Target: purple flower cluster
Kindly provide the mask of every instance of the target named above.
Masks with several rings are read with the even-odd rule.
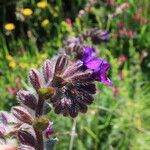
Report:
[[[90,37],[93,42],[99,41],[99,43],[109,41],[108,32],[99,30],[94,28],[82,34],[77,37],[67,39],[64,46],[62,50],[58,55],[51,59],[47,59],[43,64],[40,70],[35,69],[31,69],[29,73],[29,79],[32,91],[23,90],[23,89],[17,92],[17,99],[21,106],[14,106],[11,110],[11,114],[4,112],[0,112],[0,141],[2,145],[7,145],[6,138],[10,137],[15,140],[18,145],[16,146],[21,150],[46,150],[51,149],[56,141],[55,138],[51,140],[51,136],[55,133],[52,129],[52,123],[46,118],[42,116],[51,111],[52,105],[55,113],[60,114],[64,116],[77,117],[79,113],[86,113],[88,109],[88,105],[92,104],[94,100],[93,96],[96,92],[96,86],[95,81],[101,82],[109,86],[112,86],[112,82],[107,76],[107,72],[111,65],[105,60],[96,56],[96,50],[92,47],[84,45],[84,40],[89,37]]]
[[[48,89],[50,88],[55,90],[54,91],[53,95],[47,95],[54,108],[54,111],[58,114],[64,114],[62,115],[67,116],[76,117],[77,116],[79,112],[86,113],[87,111],[87,105],[91,104],[92,103],[94,99],[93,100],[92,94],[95,94],[96,92],[94,81],[91,76],[92,75],[92,71],[87,69],[88,70],[83,70],[83,63],[84,62],[80,61],[73,62],[69,60],[66,54],[61,54],[63,55],[60,55],[52,61],[51,60],[47,60],[44,62],[42,75],[43,73],[45,79],[47,79],[43,82],[47,83],[43,86]],[[55,62],[54,69],[52,69],[52,67]]]

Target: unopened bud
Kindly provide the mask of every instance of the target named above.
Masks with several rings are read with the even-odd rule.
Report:
[[[55,72],[56,74],[60,74],[63,70],[64,68],[67,64],[68,60],[67,61],[67,57],[64,53],[64,55],[60,55],[57,59],[57,61],[55,67]]]
[[[65,70],[63,74],[63,77],[66,78],[67,78],[78,72],[82,67],[83,66],[83,62],[82,61],[78,61],[72,65],[68,67],[69,68]]]
[[[30,108],[34,110],[37,104],[37,100],[35,96],[29,92],[24,90],[20,90],[17,94],[17,99],[22,103]]]
[[[40,74],[36,69],[32,69],[29,73],[29,75],[30,81],[32,85],[35,89],[36,90],[38,90],[41,86],[42,88],[42,78]]]
[[[0,112],[0,121],[2,121],[2,123],[6,125],[6,124],[15,122],[15,121],[14,117],[10,114],[4,111]]]
[[[32,124],[33,120],[33,118],[31,114],[24,108],[20,106],[16,106],[11,108],[13,109],[11,111],[16,118],[22,122],[29,124]]]
[[[92,72],[88,70],[88,71],[82,73],[81,71],[81,73],[77,73],[71,77],[72,81],[74,81],[83,80],[88,81],[91,77]]]
[[[0,126],[0,138],[4,136],[6,132],[6,131],[3,125],[1,123]]]
[[[43,73],[45,81],[47,82],[52,80],[54,72],[54,66],[53,68],[54,64],[51,62],[53,61],[47,60],[46,60],[43,65]]]
[[[21,144],[26,145],[28,145],[34,147],[36,146],[36,140],[34,136],[28,132],[24,130],[19,130],[18,133],[18,138]]]

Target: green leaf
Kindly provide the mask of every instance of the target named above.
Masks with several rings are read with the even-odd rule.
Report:
[[[87,127],[83,127],[83,128],[92,138],[98,142],[98,139],[96,135],[91,129]]]

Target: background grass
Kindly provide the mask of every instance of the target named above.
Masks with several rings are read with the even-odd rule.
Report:
[[[28,81],[27,75],[30,68],[38,68],[43,61],[47,58],[51,58],[62,47],[64,39],[69,35],[77,35],[81,32],[85,31],[92,27],[96,27],[110,31],[110,42],[106,44],[92,45],[97,48],[97,53],[102,57],[108,60],[111,64],[111,68],[109,76],[113,82],[113,87],[109,87],[97,82],[97,92],[94,103],[89,108],[88,112],[84,115],[80,114],[77,119],[75,139],[73,145],[73,150],[149,150],[150,144],[150,100],[150,82],[149,78],[150,72],[150,57],[149,53],[150,49],[150,26],[149,22],[150,18],[150,2],[147,0],[130,0],[126,1],[122,0],[106,1],[97,0],[94,6],[93,4],[90,10],[87,9],[93,1],[83,0],[85,1],[75,0],[64,1],[58,0],[49,0],[47,7],[42,9],[37,7],[37,0],[28,1],[30,0],[14,1],[0,1],[0,24],[0,75],[0,110],[9,110],[11,106],[17,104],[15,96],[17,90],[23,87],[25,88]],[[69,148],[71,132],[73,121],[71,118],[67,118],[54,114],[52,110],[47,116],[54,122],[53,129],[54,127],[55,135],[59,140],[56,146],[56,150],[65,150]],[[24,16],[21,11],[25,8],[32,8],[33,14],[29,16]],[[10,22],[14,23],[15,28],[12,32],[5,29],[5,24]],[[43,27],[41,23],[44,19],[48,19],[49,23]],[[120,61],[120,55],[124,55],[126,59],[124,63]],[[128,6],[120,11],[123,4]],[[67,23],[67,18],[71,19],[71,24]],[[123,78],[119,76],[120,72],[123,74]],[[81,16],[81,10],[85,13]],[[141,16],[138,20],[136,15]],[[87,45],[91,44],[88,40]]]

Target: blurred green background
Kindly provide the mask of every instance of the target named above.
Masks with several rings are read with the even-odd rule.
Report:
[[[31,0],[0,0],[0,110],[10,110],[11,106],[18,104],[15,97],[17,91],[21,88],[26,88],[28,81],[28,71],[32,68],[38,68],[45,59],[50,58],[63,46],[63,40],[69,35],[76,36],[80,33],[94,27],[110,31],[110,42],[93,46],[97,48],[97,53],[102,57],[108,60],[111,64],[109,76],[113,82],[113,87],[109,87],[97,82],[97,93],[95,96],[95,102],[89,108],[88,112],[84,115],[80,114],[77,119],[76,132],[75,139],[73,145],[73,150],[150,150],[150,14],[150,0],[60,0],[49,0],[45,1]],[[56,150],[65,150],[69,148],[71,131],[73,122],[72,118],[66,118],[62,116],[57,116],[52,111],[47,115],[54,123],[53,127],[55,132],[54,137],[57,137],[59,140],[56,146]],[[88,42],[86,44],[93,44]]]

